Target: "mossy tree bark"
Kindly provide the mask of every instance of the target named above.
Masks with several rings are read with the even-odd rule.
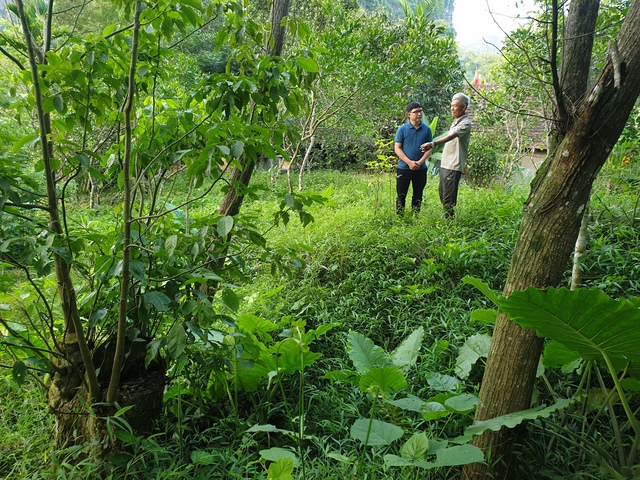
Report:
[[[640,93],[640,1],[631,4],[615,44],[616,55],[609,55],[603,69],[594,85],[589,87],[585,79],[589,77],[590,56],[599,4],[599,0],[584,0],[571,2],[565,29],[564,62],[572,67],[562,68],[563,75],[554,79],[556,127],[548,157],[532,183],[530,194],[525,206],[518,238],[504,290],[505,295],[531,287],[558,286],[562,283],[587,205],[593,182],[621,133]],[[533,331],[519,327],[503,314],[499,314],[480,392],[481,403],[476,414],[476,420],[485,420],[530,407],[537,367],[543,344]],[[498,432],[490,431],[474,439],[474,444],[492,455],[487,465],[473,464],[464,468],[464,477],[468,479],[515,479],[516,460],[511,455],[511,447],[518,432],[503,429]],[[560,8],[554,0],[556,12]]]

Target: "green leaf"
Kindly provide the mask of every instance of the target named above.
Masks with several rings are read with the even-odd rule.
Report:
[[[434,420],[445,417],[450,415],[450,411],[445,408],[445,406],[440,403],[436,402],[425,402],[423,406],[422,412],[423,412],[422,416],[424,420],[429,421]]]
[[[291,480],[294,466],[294,461],[290,458],[283,458],[270,465],[267,474],[267,480]]]
[[[347,352],[358,373],[363,374],[369,371],[373,368],[386,366],[393,367],[392,361],[383,349],[377,346],[367,337],[355,331],[349,331],[347,338],[348,343]]]
[[[26,364],[22,360],[17,360],[12,367],[12,377],[16,384],[20,386],[23,384],[26,378],[28,371]]]
[[[173,257],[175,250],[177,246],[177,242],[178,238],[177,235],[170,235],[165,241],[165,248],[167,252],[167,256],[170,258]]]
[[[169,310],[171,300],[168,296],[161,292],[155,291],[145,292],[143,296],[145,303],[152,305],[157,311],[162,312]]]
[[[406,386],[407,382],[403,374],[395,367],[374,367],[362,376],[359,383],[359,387],[363,392],[378,395],[385,396],[400,390]]]
[[[205,451],[200,450],[196,450],[191,453],[190,458],[193,464],[198,465],[215,465],[217,461],[217,457]]]
[[[467,378],[474,364],[481,358],[487,358],[492,338],[489,334],[476,334],[466,339],[464,344],[459,350],[458,356],[456,360],[456,373],[460,378],[465,379]]]
[[[374,446],[389,445],[400,438],[405,433],[401,428],[395,425],[375,419],[372,422],[368,440],[367,443],[367,435],[370,420],[362,418],[357,420],[352,426],[350,431],[351,437],[361,442],[370,446]]]
[[[640,310],[631,302],[625,299],[613,300],[602,291],[585,289],[569,290],[565,288],[555,289],[551,287],[545,290],[530,288],[523,292],[515,292],[500,302],[501,309],[515,322],[524,327],[533,329],[541,336],[550,338],[579,353],[584,359],[601,358],[605,353],[611,357],[621,357],[634,362],[640,361]]]
[[[436,461],[425,467],[427,468],[444,467],[465,465],[471,463],[484,462],[484,456],[481,450],[475,446],[466,444],[468,445],[463,445],[450,447],[439,450],[436,455]],[[425,468],[420,462],[416,465]]]
[[[512,413],[484,421],[478,421],[466,428],[463,435],[450,440],[455,443],[466,443],[474,437],[483,433],[487,430],[497,431],[504,427],[513,428],[526,420],[531,420],[539,418],[546,418],[556,411],[567,407],[572,401],[568,399],[560,399],[554,404],[548,407],[542,406],[530,409]]]
[[[438,373],[434,373],[427,377],[427,382],[431,388],[437,391],[453,391],[457,390],[458,386],[460,385],[460,381],[454,377]]]
[[[177,322],[174,325],[168,333],[166,341],[167,351],[171,358],[176,359],[182,354],[186,346],[187,336],[186,338],[186,333],[181,323]]]
[[[426,434],[424,432],[413,435],[401,448],[400,452],[403,459],[410,461],[415,461],[426,460],[429,450],[429,440]]]
[[[404,371],[408,370],[411,366],[415,365],[422,343],[424,335],[424,327],[420,327],[415,330],[392,352],[391,359],[393,364]]]
[[[63,98],[59,95],[57,95],[53,97],[53,104],[56,111],[60,113],[63,112],[64,108],[64,103]]]
[[[310,58],[306,57],[297,57],[296,60],[297,64],[304,70],[311,73],[315,73],[319,72],[319,68],[318,63],[314,60]]]
[[[473,411],[477,406],[480,402],[479,398],[475,395],[471,394],[462,394],[450,398],[445,401],[445,406],[451,408],[454,412],[461,413],[467,413]]]
[[[562,344],[556,341],[550,341],[545,347],[542,359],[544,367],[562,367],[562,372],[566,374],[573,371],[581,365],[583,361],[578,352],[568,349]]]
[[[291,459],[293,466],[297,467],[300,464],[295,454],[291,451],[287,449],[283,448],[273,447],[274,448],[264,449],[259,451],[262,458],[269,461],[276,462],[281,459]]]
[[[235,158],[239,158],[243,155],[244,151],[244,146],[246,145],[242,142],[240,141],[236,141],[231,145],[231,150],[230,152]]]
[[[500,296],[499,292],[493,290],[485,283],[474,277],[470,276],[466,276],[462,278],[462,282],[474,286],[479,290],[490,300],[497,306],[501,306],[500,303],[501,296]]]
[[[420,398],[410,395],[405,398],[400,399],[388,400],[386,402],[399,408],[408,411],[418,412],[420,413],[424,411],[426,402]]]
[[[224,288],[221,293],[220,298],[221,303],[232,312],[237,312],[239,307],[240,301],[237,295],[233,290],[229,288]]]
[[[470,321],[490,325],[494,325],[496,322],[498,311],[494,309],[480,309],[472,311],[470,317]]]
[[[216,227],[218,234],[222,237],[226,237],[230,233],[232,229],[234,224],[234,220],[232,216],[225,216],[218,221]]]

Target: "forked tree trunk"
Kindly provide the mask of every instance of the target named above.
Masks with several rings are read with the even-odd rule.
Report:
[[[562,283],[588,201],[593,181],[619,137],[640,92],[640,1],[631,3],[617,42],[621,64],[609,57],[594,88],[580,92],[571,86],[568,97],[558,98],[558,132],[548,158],[532,182],[531,191],[524,210],[518,238],[504,290],[505,295],[531,287],[556,287]],[[509,320],[505,314],[499,314],[480,392],[481,403],[476,414],[476,420],[485,420],[509,413],[529,408],[535,383],[535,375],[543,343],[533,330],[524,329]],[[474,439],[473,443],[492,456],[487,459],[489,466],[474,463],[464,468],[464,477],[468,479],[515,479],[516,460],[510,455],[515,431],[503,429],[498,432],[489,431]],[[567,22],[566,38],[578,38],[582,35],[594,35],[579,20],[590,13],[579,8],[598,8],[598,0],[573,1],[568,16],[579,15]],[[587,55],[583,49],[564,49],[567,55]],[[567,78],[567,85],[577,85]],[[567,116],[561,121],[563,111]],[[565,58],[572,64],[573,58]]]

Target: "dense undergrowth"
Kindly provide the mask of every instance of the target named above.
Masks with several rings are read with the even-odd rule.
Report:
[[[245,277],[236,285],[240,303],[238,322],[255,322],[255,341],[244,348],[287,348],[285,340],[302,338],[300,332],[314,334],[304,340],[304,369],[267,373],[254,383],[242,377],[243,388],[221,389],[233,358],[211,344],[193,341],[187,347],[187,356],[170,370],[172,384],[165,397],[165,413],[152,436],[136,437],[116,418],[111,424],[121,445],[121,452],[103,461],[88,455],[91,446],[55,451],[49,441],[52,423],[45,411],[43,390],[29,381],[21,390],[4,381],[1,387],[0,474],[3,478],[203,478],[212,479],[279,478],[273,467],[285,450],[296,456],[290,463],[295,479],[347,479],[355,474],[368,479],[458,478],[458,466],[426,468],[389,466],[383,455],[400,453],[400,443],[365,446],[351,427],[376,407],[376,418],[402,428],[407,438],[422,432],[430,438],[449,439],[459,436],[472,421],[473,409],[455,408],[440,415],[423,415],[387,402],[379,402],[335,372],[353,371],[353,332],[359,333],[389,354],[416,332],[421,332],[421,349],[406,374],[407,383],[397,395],[443,402],[452,396],[477,393],[482,372],[482,359],[461,379],[456,364],[461,348],[472,335],[491,335],[491,324],[471,320],[474,311],[492,308],[488,299],[461,279],[470,275],[487,283],[491,289],[501,290],[506,276],[528,187],[524,184],[486,189],[461,188],[457,219],[444,221],[437,197],[437,176],[429,180],[421,214],[397,218],[393,212],[394,188],[392,176],[320,172],[307,175],[306,188],[331,195],[327,205],[309,210],[316,220],[304,228],[293,221],[273,227],[268,221],[287,188],[282,178],[271,190],[268,175],[259,172],[256,181],[265,185],[263,195],[245,203],[243,215],[263,225],[270,248],[281,256],[277,268],[262,259],[263,251],[246,251]],[[640,295],[637,179],[631,171],[608,167],[592,196],[589,248],[584,261],[586,286],[600,288],[613,297]],[[526,460],[522,478],[608,478],[594,462],[567,443],[538,432],[520,452]],[[550,372],[546,378],[559,392],[574,389],[577,376]],[[195,217],[206,214],[216,202],[210,199],[190,212]],[[258,318],[279,326],[266,331]],[[549,393],[541,377],[539,397]]]

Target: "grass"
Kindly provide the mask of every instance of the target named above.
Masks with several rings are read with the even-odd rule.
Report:
[[[352,368],[345,352],[346,333],[354,329],[388,352],[396,348],[407,335],[422,326],[426,333],[417,364],[407,375],[407,392],[426,399],[439,394],[426,380],[434,373],[453,375],[456,357],[466,338],[478,332],[491,334],[491,327],[469,321],[472,310],[490,308],[489,302],[476,290],[460,280],[470,274],[501,291],[507,273],[527,189],[525,185],[491,189],[475,189],[461,185],[457,219],[445,222],[438,199],[436,178],[429,179],[420,215],[395,216],[393,176],[315,172],[306,176],[306,189],[318,192],[332,191],[327,205],[308,208],[316,220],[305,228],[294,221],[273,227],[269,222],[287,188],[284,177],[270,190],[268,174],[257,171],[254,183],[266,187],[258,198],[245,201],[243,215],[256,219],[273,251],[283,252],[279,258],[289,266],[288,273],[271,274],[271,266],[260,259],[263,253],[255,249],[248,250],[245,282],[238,283],[242,311],[276,322],[288,316],[305,321],[309,329],[337,321],[340,326],[313,343],[313,350],[323,355],[303,376],[288,376],[283,386],[284,397],[278,393],[248,392],[239,398],[252,417],[232,416],[224,399],[212,400],[204,389],[185,394],[179,406],[174,399],[166,402],[166,413],[153,437],[132,439],[121,456],[112,458],[106,467],[89,459],[74,465],[75,451],[53,451],[50,442],[51,420],[43,405],[43,393],[33,386],[16,391],[6,383],[0,387],[2,417],[0,431],[0,474],[10,478],[90,478],[98,472],[105,478],[225,478],[265,478],[268,465],[259,452],[272,447],[292,447],[296,442],[281,433],[244,434],[253,417],[292,431],[304,413],[307,437],[302,446],[306,466],[305,479],[348,479],[363,448],[350,436],[349,429],[356,419],[368,416],[372,400],[349,383],[333,383],[323,378],[327,371]],[[632,191],[614,191],[603,182],[594,194],[590,247],[585,264],[588,284],[601,286],[610,294],[640,295],[637,281],[638,231],[633,221],[634,197]],[[381,418],[410,431],[426,431],[437,437],[457,436],[472,419],[472,413],[430,422],[387,405],[378,412]],[[458,478],[458,468],[442,468],[432,472],[386,468],[381,458],[386,452],[397,453],[397,445],[367,449],[368,479]],[[192,368],[199,385],[207,385],[212,366],[194,357]],[[190,213],[194,217],[211,214],[213,202],[195,204]],[[476,372],[471,381],[461,383],[458,391],[477,392],[480,375]],[[546,460],[553,468],[545,478],[563,474],[561,457]],[[300,412],[297,404],[301,385],[305,401],[304,412]]]

